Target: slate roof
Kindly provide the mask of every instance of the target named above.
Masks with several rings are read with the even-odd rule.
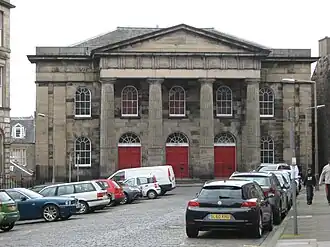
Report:
[[[137,27],[117,27],[117,29],[113,31],[103,34],[73,45],[73,47],[85,47],[96,48],[104,46],[122,41],[142,35],[150,33],[164,29],[165,28],[159,28]],[[211,32],[218,35],[243,42],[251,45],[261,47],[265,49],[271,49],[262,45],[261,45],[254,42],[248,41],[238,37],[225,33],[219,31],[213,28],[200,28],[200,29]],[[180,25],[185,25],[184,23]]]
[[[34,117],[32,116],[28,117],[11,117],[11,130],[18,123],[25,127],[25,132],[26,134],[24,138],[20,139],[18,139],[12,138],[13,143],[20,143],[24,144],[24,143],[28,144],[35,143],[35,124]]]

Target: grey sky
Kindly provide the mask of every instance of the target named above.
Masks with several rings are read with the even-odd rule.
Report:
[[[153,0],[142,0],[138,1],[130,0],[114,1],[106,0],[10,0],[16,7],[11,14],[11,102],[11,116],[25,116],[32,115],[35,108],[35,66],[30,64],[26,57],[27,54],[35,54],[35,46],[67,46],[112,30],[119,26],[127,26],[166,27],[183,23],[197,27],[213,27],[221,31],[274,48],[311,48],[314,56],[318,56],[318,40],[330,33],[327,29],[330,16],[329,12],[330,2],[326,0],[278,0],[274,1],[264,0],[208,0],[198,1],[176,0],[159,1]]]

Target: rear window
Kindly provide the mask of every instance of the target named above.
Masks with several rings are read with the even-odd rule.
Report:
[[[270,181],[268,177],[258,176],[234,176],[234,178],[238,178],[250,181],[254,181],[258,183],[261,186],[268,186],[270,185]]]
[[[242,199],[242,189],[241,187],[233,186],[206,186],[208,187],[204,187],[200,192],[198,196],[199,199],[215,200],[222,199]]]
[[[96,183],[102,188],[100,189],[104,189],[108,188],[108,184],[106,182],[100,181],[96,181]]]
[[[121,188],[118,184],[117,182],[113,181],[112,181],[116,189],[117,188]]]
[[[278,167],[278,170],[291,170],[291,167],[286,165],[282,165]]]
[[[6,192],[2,191],[0,193],[0,202],[5,202],[13,200],[12,199]]]

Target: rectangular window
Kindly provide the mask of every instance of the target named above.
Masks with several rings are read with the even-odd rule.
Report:
[[[20,165],[25,166],[27,165],[27,162],[26,149],[13,149],[11,152],[11,158],[12,160]]]
[[[4,15],[2,11],[0,11],[0,46],[3,47],[4,39],[3,35],[4,35],[3,25],[4,19]]]

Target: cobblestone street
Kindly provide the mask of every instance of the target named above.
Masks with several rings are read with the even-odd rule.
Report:
[[[176,247],[174,246],[205,247],[212,246],[237,247],[253,245],[259,246],[263,241],[266,235],[261,239],[256,240],[234,233],[202,233],[198,239],[188,239],[185,234],[184,225],[184,214],[187,201],[193,197],[199,190],[199,187],[181,187],[176,189],[170,194],[155,200],[142,200],[131,205],[113,207],[106,210],[91,214],[80,216],[75,216],[71,219],[67,221],[59,221],[54,223],[34,222],[19,222],[12,231],[7,233],[0,233],[0,243],[6,243],[6,247],[43,247],[54,246],[58,247],[89,246],[114,246],[131,247],[135,246],[146,247]]]

